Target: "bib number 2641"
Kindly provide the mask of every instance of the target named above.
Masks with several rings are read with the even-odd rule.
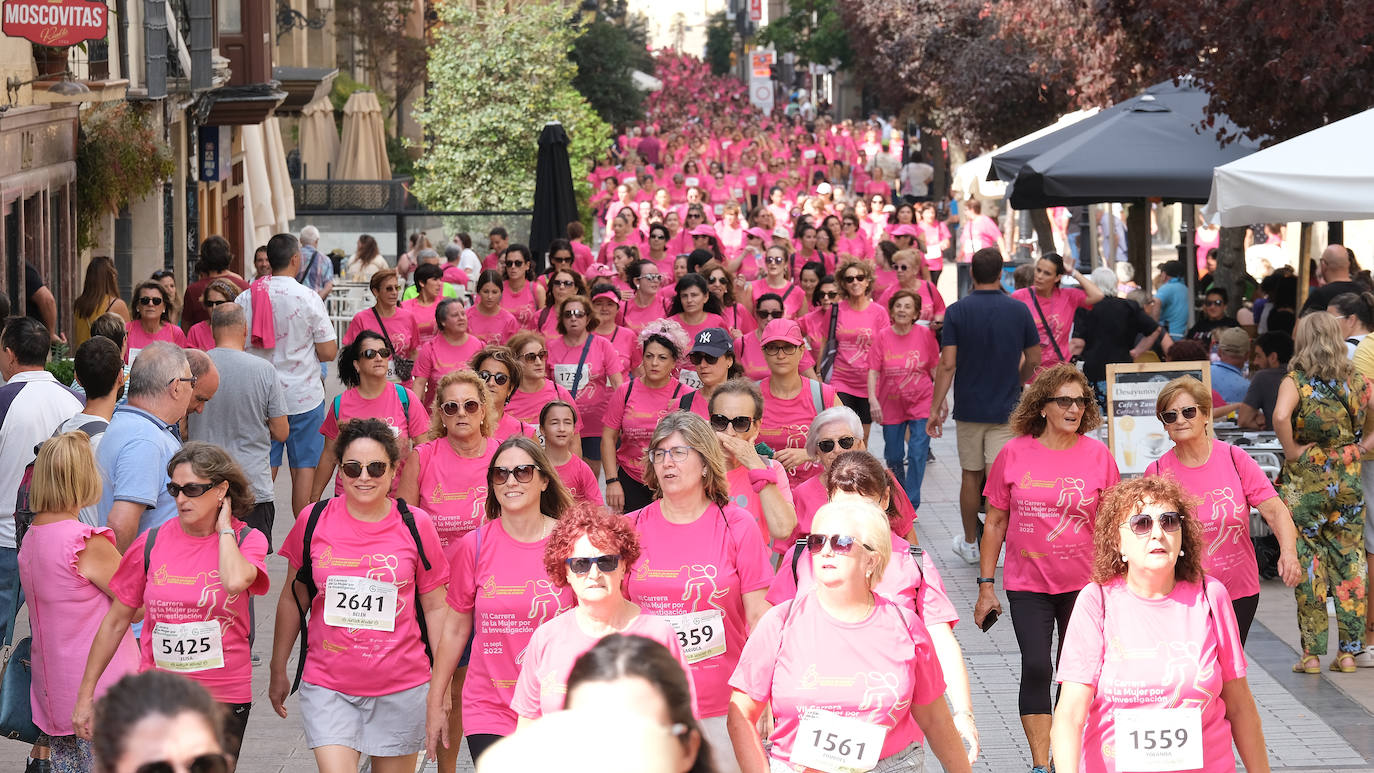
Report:
[[[327,578],[324,611],[324,621],[327,625],[344,628],[394,631],[398,596],[396,585],[363,577],[341,576],[335,575]]]

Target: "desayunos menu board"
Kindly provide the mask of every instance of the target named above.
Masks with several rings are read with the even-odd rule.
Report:
[[[1106,369],[1109,445],[1122,476],[1140,476],[1149,464],[1164,455],[1174,445],[1156,415],[1156,401],[1159,393],[1168,382],[1183,375],[1198,379],[1210,393],[1210,361],[1190,361],[1186,362],[1110,364]]]

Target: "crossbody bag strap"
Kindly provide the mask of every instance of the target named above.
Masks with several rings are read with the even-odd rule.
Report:
[[[381,332],[392,352],[393,356],[399,356],[399,353],[390,338],[385,326],[384,322],[374,306],[372,311],[381,328]]]
[[[1032,286],[1029,292],[1047,337],[1060,361],[1066,361],[1055,337],[1054,333],[1049,325],[1038,298],[1038,294]]]
[[[586,332],[587,337],[582,350],[575,373],[570,393],[573,398],[576,398],[580,387],[580,380],[593,338],[594,333]]]

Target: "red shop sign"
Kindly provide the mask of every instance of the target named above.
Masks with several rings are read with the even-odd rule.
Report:
[[[37,44],[54,47],[71,46],[87,40],[105,38],[107,31],[107,7],[104,3],[87,0],[3,0],[3,31],[5,35],[25,39]]]

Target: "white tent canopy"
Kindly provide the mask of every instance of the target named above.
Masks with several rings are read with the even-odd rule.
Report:
[[[1206,219],[1224,226],[1240,226],[1256,223],[1338,221],[1374,219],[1374,155],[1368,151],[1369,138],[1374,136],[1374,110],[1369,110],[1269,147],[1215,169],[1210,199],[1202,213]]]
[[[998,154],[1032,141],[1097,113],[1100,109],[1095,107],[1066,114],[1053,124],[1002,145],[995,150],[967,161],[956,170],[952,187],[961,200],[977,195],[987,198],[999,198],[1005,195],[1006,183],[999,180],[987,180],[992,158]]]
[[[663,84],[661,80],[653,76],[638,70],[632,70],[631,75],[632,81],[635,87],[640,90],[652,92],[662,90]]]

